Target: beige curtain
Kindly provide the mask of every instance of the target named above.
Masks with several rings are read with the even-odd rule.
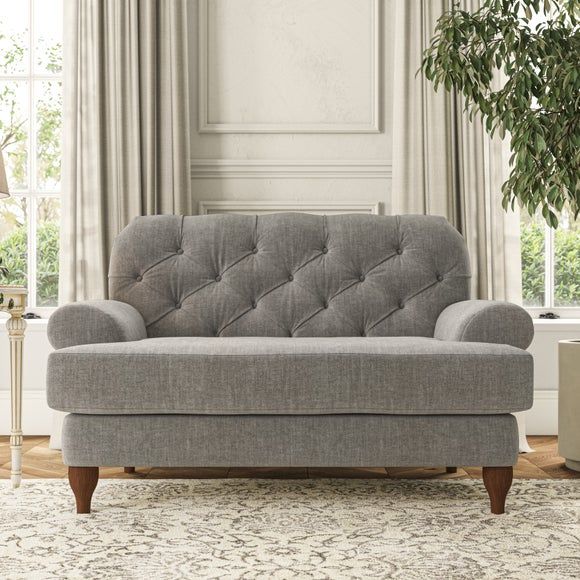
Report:
[[[471,294],[475,298],[508,300],[521,303],[521,275],[519,237],[519,216],[517,212],[505,213],[501,206],[501,185],[506,175],[506,151],[501,142],[489,139],[478,119],[471,123],[464,112],[462,99],[441,89],[435,94],[432,84],[419,74],[423,50],[429,46],[438,17],[451,7],[452,0],[395,0],[393,149],[392,213],[410,213],[443,215],[464,235],[470,253],[473,273]],[[476,0],[461,0],[462,9],[475,11],[480,3]]]
[[[191,214],[187,55],[187,0],[66,0],[65,5],[65,97],[60,292],[60,303],[107,297],[107,271],[112,242],[119,231],[135,216],[166,213]]]

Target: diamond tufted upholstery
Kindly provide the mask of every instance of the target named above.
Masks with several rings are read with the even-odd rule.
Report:
[[[182,217],[176,216],[137,217],[118,237],[114,245],[110,269],[110,298],[133,306],[144,318],[148,337],[187,336],[275,336],[282,337],[383,336],[416,336],[433,337],[438,316],[450,304],[467,299],[470,273],[468,257],[463,239],[443,218],[423,216],[380,216],[358,215],[322,216],[286,213],[265,216],[219,215]]]

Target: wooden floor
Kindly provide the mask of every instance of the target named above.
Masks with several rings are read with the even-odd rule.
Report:
[[[112,478],[214,478],[237,477],[315,478],[321,477],[392,478],[426,478],[441,479],[464,478],[481,478],[481,469],[474,467],[458,468],[457,473],[447,475],[443,465],[442,469],[432,468],[339,468],[256,468],[252,469],[231,467],[217,468],[163,468],[137,467],[136,474],[125,474],[122,468],[101,468],[100,473],[101,477]],[[536,450],[532,453],[520,455],[514,474],[516,478],[546,479],[580,478],[580,473],[567,469],[562,458],[557,454],[557,437],[529,437],[529,444]],[[23,463],[23,477],[28,479],[41,478],[65,478],[68,470],[62,463],[60,452],[48,448],[48,437],[25,437]],[[10,453],[8,437],[0,437],[0,479],[10,478]]]

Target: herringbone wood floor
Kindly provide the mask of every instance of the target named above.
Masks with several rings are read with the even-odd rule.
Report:
[[[318,477],[397,478],[434,478],[439,479],[462,478],[481,478],[481,469],[476,467],[461,467],[453,474],[447,474],[444,468],[370,468],[366,469],[332,468],[266,468],[254,469],[230,467],[218,468],[163,468],[137,467],[136,474],[125,474],[122,468],[101,468],[100,477],[121,478],[210,478],[245,477],[312,478]],[[580,473],[567,469],[557,451],[557,437],[529,437],[529,441],[535,452],[520,456],[513,475],[517,478],[545,479],[550,478],[580,478]],[[59,478],[66,477],[67,469],[62,463],[60,452],[48,448],[48,437],[25,437],[23,463],[23,478]],[[0,479],[10,478],[10,453],[8,437],[0,437]]]

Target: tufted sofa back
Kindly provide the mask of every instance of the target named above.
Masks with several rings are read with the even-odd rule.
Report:
[[[436,319],[446,306],[468,298],[470,270],[464,239],[443,218],[428,216],[388,216],[354,215],[324,216],[294,213],[283,213],[264,216],[232,215],[139,217],[123,230],[114,244],[109,273],[111,298],[133,305],[144,317],[150,337],[175,336],[433,336]]]

